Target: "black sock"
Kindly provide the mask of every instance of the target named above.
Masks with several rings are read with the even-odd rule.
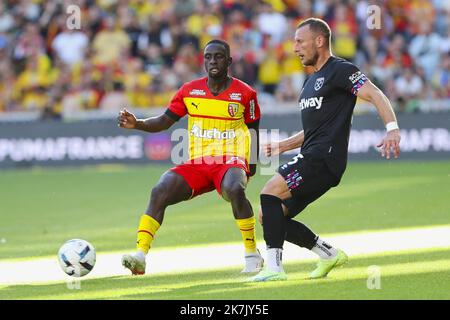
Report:
[[[263,194],[260,197],[261,201],[261,205],[263,214],[263,223],[264,239],[266,243],[268,249],[273,248],[282,248],[286,234],[286,221],[283,213],[282,204],[282,200],[275,196]]]
[[[314,246],[317,240],[318,236],[305,225],[302,223],[297,221],[290,218],[286,218],[286,236],[285,240],[304,248],[311,250]]]

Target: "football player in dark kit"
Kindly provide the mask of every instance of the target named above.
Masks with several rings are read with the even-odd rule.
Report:
[[[300,23],[296,29],[294,51],[301,60],[304,66],[313,66],[315,71],[305,80],[300,94],[299,103],[301,111],[303,130],[287,139],[265,146],[265,152],[269,155],[276,155],[292,149],[301,147],[301,152],[287,163],[280,166],[277,173],[265,184],[260,194],[262,214],[260,221],[263,225],[264,237],[267,248],[266,268],[248,281],[262,281],[287,280],[282,264],[282,249],[285,240],[310,250],[317,254],[320,259],[316,269],[309,276],[313,279],[326,277],[331,270],[346,263],[348,258],[344,252],[325,242],[305,225],[292,219],[310,204],[339,183],[347,164],[348,143],[353,110],[358,97],[371,102],[376,108],[386,127],[386,135],[379,144],[382,156],[389,159],[392,151],[396,159],[400,153],[400,134],[395,115],[388,99],[355,65],[343,59],[333,56],[330,48],[331,32],[327,23],[320,19],[310,18]]]

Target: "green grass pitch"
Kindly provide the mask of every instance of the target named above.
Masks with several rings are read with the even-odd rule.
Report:
[[[134,249],[136,227],[140,216],[146,208],[151,188],[167,168],[162,166],[104,166],[72,169],[5,170],[0,175],[0,240],[0,261],[4,260],[56,255],[59,245],[71,238],[83,238],[94,244],[98,253],[110,251]],[[241,283],[242,277],[237,269],[228,269],[142,277],[115,277],[82,281],[82,290],[68,290],[65,283],[34,285],[0,286],[0,299],[395,299],[450,298],[450,282],[442,282],[442,276],[450,272],[450,248],[439,250],[425,250],[352,259],[346,267],[337,270],[327,279],[316,281],[305,280],[306,275],[313,267],[313,263],[290,263],[285,266],[290,280],[286,282],[262,284],[265,290],[257,290],[258,284]],[[376,162],[350,162],[341,184],[311,205],[297,217],[318,233],[341,233],[355,231],[392,229],[450,224],[450,206],[448,196],[450,188],[450,162],[405,162],[380,160]],[[174,247],[239,241],[240,237],[229,205],[214,192],[168,208],[164,222],[152,247]],[[382,278],[382,290],[367,290],[367,265],[385,265],[386,274]],[[255,176],[248,185],[247,194],[256,212],[259,204],[259,191],[270,176]],[[257,224],[257,237],[261,247],[263,243],[261,227]]]

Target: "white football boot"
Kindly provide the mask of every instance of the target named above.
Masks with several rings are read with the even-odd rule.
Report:
[[[123,266],[131,271],[132,275],[144,275],[145,273],[146,263],[144,254],[136,253],[134,254],[126,254],[122,256],[122,264]]]
[[[253,273],[258,272],[262,270],[264,264],[264,260],[261,255],[258,249],[256,252],[252,253],[246,253],[245,256],[245,266],[241,273]]]

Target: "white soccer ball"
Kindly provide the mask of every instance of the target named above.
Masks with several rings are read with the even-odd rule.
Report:
[[[96,255],[94,247],[88,242],[84,240],[80,239],[72,239],[63,244],[59,250],[58,255],[58,259],[61,267],[64,272],[69,275],[75,277],[81,277],[87,275],[93,268],[95,264],[96,260]]]

